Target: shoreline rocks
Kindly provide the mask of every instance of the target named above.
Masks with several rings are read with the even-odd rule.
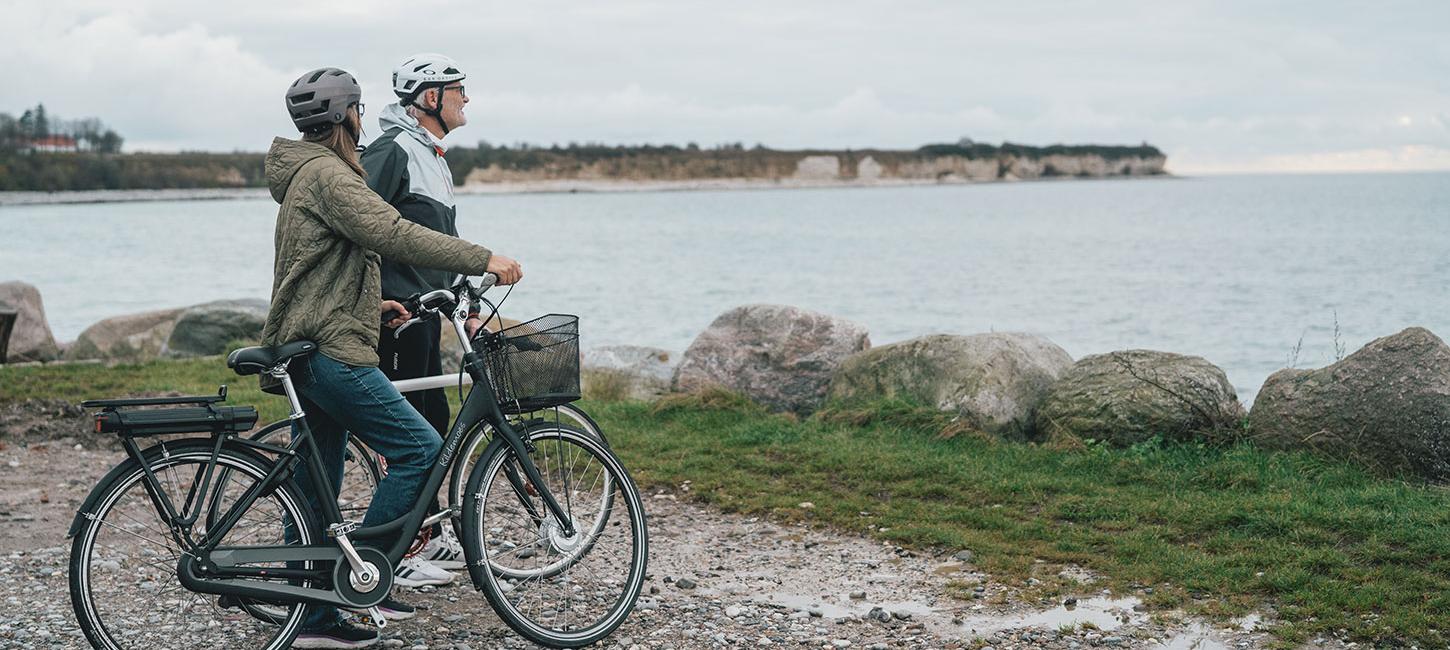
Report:
[[[864,399],[897,398],[941,410],[957,412],[983,430],[1009,438],[1030,439],[1033,434],[1033,415],[1049,388],[1073,363],[1068,352],[1043,337],[1024,333],[987,333],[967,336],[936,334],[882,346],[847,358],[830,385],[830,400],[855,401]]]
[[[66,351],[65,358],[71,360],[140,361],[159,357],[183,311],[179,309],[167,309],[113,317],[102,320],[85,329]]]
[[[164,356],[179,357],[213,355],[227,353],[228,344],[234,341],[259,341],[267,316],[269,302],[259,299],[239,299],[235,300],[220,300],[189,307],[182,311],[160,352]]]
[[[1200,357],[1137,349],[1088,356],[1078,361],[1052,386],[1036,415],[1037,431],[1047,437],[1062,435],[1105,441],[1118,446],[1129,446],[1159,435],[1176,440],[1228,430],[1238,426],[1246,414],[1223,370]]]
[[[18,281],[0,283],[0,310],[14,310],[17,314],[9,339],[5,362],[48,361],[59,358],[62,351],[55,341],[48,322],[40,292],[33,285]]]
[[[1450,479],[1450,346],[1425,328],[1414,327],[1375,340],[1336,363],[1314,370],[1281,369],[1266,380],[1249,414],[1249,425],[1255,442],[1267,448],[1293,450],[1309,449],[1333,457],[1357,460],[1383,472],[1408,471],[1432,480]]]
[[[717,386],[741,393],[773,410],[809,413],[822,404],[833,374],[847,357],[870,347],[867,329],[850,321],[790,306],[755,304],[734,308],[720,315],[687,349],[673,380],[674,390],[688,392]]]
[[[611,345],[593,348],[583,353],[582,366],[582,380],[586,394],[638,400],[652,400],[669,392],[674,375],[681,362],[681,355],[659,348],[629,345]]]

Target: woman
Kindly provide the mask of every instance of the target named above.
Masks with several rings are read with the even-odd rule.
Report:
[[[362,525],[374,525],[398,518],[412,506],[442,444],[439,434],[393,387],[377,366],[378,321],[387,310],[405,311],[399,303],[380,300],[379,255],[426,267],[473,275],[487,271],[497,274],[504,285],[521,279],[520,264],[477,245],[409,222],[367,186],[356,152],[363,108],[360,88],[353,76],[337,68],[322,68],[303,75],[286,92],[287,111],[303,136],[300,141],[275,138],[265,162],[272,197],[280,203],[275,233],[274,281],[269,315],[263,331],[263,344],[273,346],[304,338],[317,342],[319,351],[290,369],[333,489],[340,485],[347,432],[351,431],[388,460],[388,474],[379,483]],[[358,648],[377,641],[377,631],[352,625],[334,608],[312,607],[294,648]],[[390,599],[384,603],[396,618],[404,618],[413,609]],[[309,486],[305,462],[298,471],[298,483]],[[309,495],[315,513],[321,498],[337,498],[333,495]],[[393,324],[410,316],[404,312]]]

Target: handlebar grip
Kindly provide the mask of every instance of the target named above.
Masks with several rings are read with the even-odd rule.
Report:
[[[401,316],[401,312],[391,309],[382,314],[380,323],[385,324]]]
[[[496,285],[498,281],[498,276],[491,272],[485,272],[480,278],[480,289],[484,289]]]

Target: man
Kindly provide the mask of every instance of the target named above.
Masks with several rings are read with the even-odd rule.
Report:
[[[427,52],[406,58],[393,72],[393,88],[400,101],[384,108],[379,119],[383,133],[362,153],[361,162],[368,174],[367,184],[409,220],[445,234],[457,236],[452,174],[444,155],[443,137],[467,122],[463,110],[468,101],[462,82],[466,77],[451,58]],[[379,343],[380,367],[391,381],[443,374],[439,350],[440,320],[434,319],[411,326],[395,339],[393,329],[384,326]],[[455,576],[445,570],[465,567],[461,549],[447,526],[434,526],[432,538],[420,554],[405,559],[397,569],[395,583],[408,587],[448,584]],[[414,266],[392,259],[383,259],[381,269],[382,299],[400,301],[418,293],[449,287],[451,272]],[[448,402],[443,388],[406,394],[408,400],[444,438],[451,424]],[[467,323],[470,334],[483,324],[475,315]]]

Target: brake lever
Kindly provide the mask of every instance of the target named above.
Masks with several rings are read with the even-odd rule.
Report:
[[[395,340],[398,340],[402,332],[410,326],[423,320],[422,316],[416,316],[402,324],[394,330],[393,336]]]

